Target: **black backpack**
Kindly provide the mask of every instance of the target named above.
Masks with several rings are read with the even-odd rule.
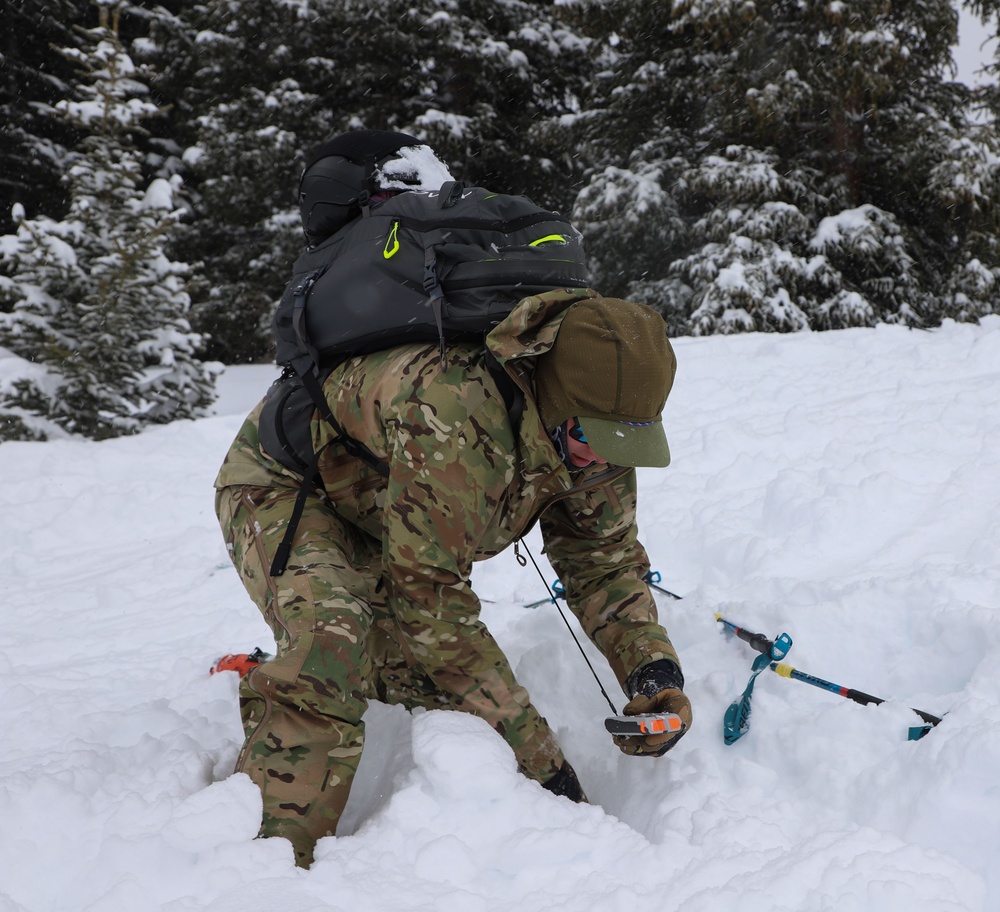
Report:
[[[320,483],[308,425],[315,408],[334,429],[335,442],[385,476],[389,468],[369,449],[346,434],[333,415],[322,392],[322,383],[335,366],[353,356],[413,342],[438,342],[443,363],[448,341],[480,341],[526,296],[559,288],[582,288],[590,285],[581,236],[567,219],[521,198],[449,181],[437,192],[405,191],[370,210],[325,241],[300,256],[274,316],[277,361],[286,370],[269,392],[260,420],[260,442],[271,456],[305,478],[299,502],[303,505],[310,483]],[[487,351],[487,364],[500,390],[515,428],[524,401],[519,389]],[[297,519],[297,513],[272,567],[272,575],[280,575]]]
[[[306,356],[317,367],[355,355],[415,342],[478,340],[502,320],[523,297],[559,287],[586,287],[589,283],[581,236],[566,218],[536,206],[524,197],[505,195],[451,181],[435,193],[412,191],[393,197],[299,257],[275,315],[276,361],[293,367]]]

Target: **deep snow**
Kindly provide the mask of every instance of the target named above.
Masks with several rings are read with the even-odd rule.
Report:
[[[665,414],[675,464],[641,473],[640,531],[664,585],[684,600],[659,599],[662,617],[681,653],[695,710],[695,727],[674,752],[659,760],[624,757],[602,729],[607,706],[553,607],[521,608],[544,594],[537,576],[507,554],[477,567],[474,579],[486,619],[575,764],[593,804],[574,806],[516,775],[511,752],[482,722],[463,715],[372,706],[366,755],[339,837],[322,841],[312,870],[298,871],[283,840],[255,841],[260,799],[248,779],[229,775],[241,739],[234,674],[207,675],[218,654],[274,644],[228,562],[212,508],[211,479],[240,422],[274,373],[267,366],[229,369],[216,415],[109,442],[8,443],[0,448],[2,597],[0,733],[0,912],[122,912],[260,909],[361,912],[616,912],[755,912],[932,912],[1000,909],[1000,316],[980,326],[950,324],[929,333],[897,328],[676,340],[679,375]],[[746,683],[755,653],[717,628],[715,611],[771,637],[786,630],[796,641],[786,661],[800,669],[889,699],[882,707],[865,707],[768,672],[757,680],[750,732],[732,748],[722,745],[722,714]],[[905,740],[909,705],[946,717],[918,743]],[[617,706],[624,703],[599,655],[587,648]],[[527,542],[541,560],[536,533]]]

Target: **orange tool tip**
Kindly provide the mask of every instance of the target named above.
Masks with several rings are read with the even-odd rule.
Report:
[[[258,660],[254,659],[248,654],[227,654],[218,659],[214,666],[210,670],[210,674],[226,671],[237,671],[241,678],[254,667],[260,663]]]

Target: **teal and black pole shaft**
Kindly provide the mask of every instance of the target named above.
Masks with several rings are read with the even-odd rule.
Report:
[[[659,571],[650,570],[643,576],[643,581],[647,583],[650,587],[663,594],[675,600],[682,600],[682,597],[660,585],[662,577]]]
[[[839,695],[862,705],[876,705],[886,702],[883,699],[852,688],[846,687],[803,672],[786,664],[771,662],[769,667],[779,675],[803,682]],[[912,711],[918,715],[922,720],[932,726],[936,726],[942,721],[939,717],[911,707]]]
[[[801,671],[788,665],[771,661],[769,667],[779,675],[806,683],[851,700],[862,705],[876,705],[884,703],[883,699],[861,691],[828,681]],[[758,652],[770,656],[774,643],[762,634],[750,632],[717,614],[715,619],[723,624],[725,628],[746,642]],[[937,726],[942,720],[938,716],[910,707],[920,718],[931,726]]]

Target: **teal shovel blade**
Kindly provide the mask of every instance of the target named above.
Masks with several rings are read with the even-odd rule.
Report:
[[[743,736],[749,729],[750,702],[745,697],[730,704],[724,715],[724,741],[727,746],[733,744]]]
[[[751,710],[751,701],[755,680],[762,671],[767,668],[772,660],[779,660],[785,657],[792,644],[792,640],[787,633],[782,633],[773,643],[769,653],[759,655],[753,663],[751,677],[740,699],[730,704],[724,716],[723,732],[725,745],[731,745],[741,738],[749,729],[749,722]]]

